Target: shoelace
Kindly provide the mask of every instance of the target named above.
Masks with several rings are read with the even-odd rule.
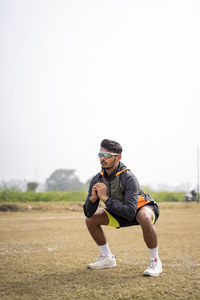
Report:
[[[97,261],[99,261],[105,258],[107,256],[103,256],[101,253],[97,258]],[[116,258],[116,256],[112,256],[111,258]]]
[[[102,260],[104,256],[103,255],[99,255],[97,258],[97,262],[98,261]]]
[[[158,260],[152,260],[150,263],[149,268],[153,268],[153,270],[156,266],[158,262]]]

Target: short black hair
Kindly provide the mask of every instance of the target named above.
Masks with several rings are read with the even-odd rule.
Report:
[[[100,145],[102,149],[103,148],[104,148],[115,153],[120,154],[121,154],[122,150],[123,150],[121,145],[118,142],[107,139],[104,139],[101,143]]]

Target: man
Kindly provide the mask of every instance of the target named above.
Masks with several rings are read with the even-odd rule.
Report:
[[[93,269],[111,268],[116,266],[116,261],[115,257],[111,252],[104,233],[101,226],[104,225],[112,226],[117,228],[129,226],[140,225],[143,232],[143,237],[149,251],[150,257],[150,263],[148,268],[144,271],[143,275],[148,276],[158,276],[162,271],[162,264],[158,255],[157,236],[154,225],[159,215],[159,210],[157,204],[149,195],[144,193],[140,188],[137,180],[133,173],[121,162],[121,156],[122,148],[120,144],[112,140],[104,139],[101,143],[100,151],[98,155],[102,169],[91,181],[88,196],[83,208],[86,216],[86,225],[93,239],[99,247],[101,253],[96,262],[88,264],[88,268]],[[97,209],[100,201],[104,202],[105,208]]]

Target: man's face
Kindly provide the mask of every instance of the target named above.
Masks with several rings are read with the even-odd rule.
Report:
[[[108,170],[111,169],[115,169],[118,165],[119,162],[121,158],[121,154],[117,155],[119,156],[113,156],[109,158],[105,158],[103,155],[100,159],[99,157],[100,161],[100,162],[102,169]],[[103,152],[108,152],[112,153],[112,151],[110,151],[104,148],[100,148],[100,151]]]

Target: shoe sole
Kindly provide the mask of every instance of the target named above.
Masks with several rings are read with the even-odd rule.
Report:
[[[151,274],[143,273],[143,276],[150,277],[158,277],[163,271],[160,272],[155,274]]]
[[[108,266],[96,267],[92,267],[88,265],[87,268],[90,269],[97,269],[95,270],[99,269],[103,269],[112,268],[116,267],[116,265],[112,266]]]

